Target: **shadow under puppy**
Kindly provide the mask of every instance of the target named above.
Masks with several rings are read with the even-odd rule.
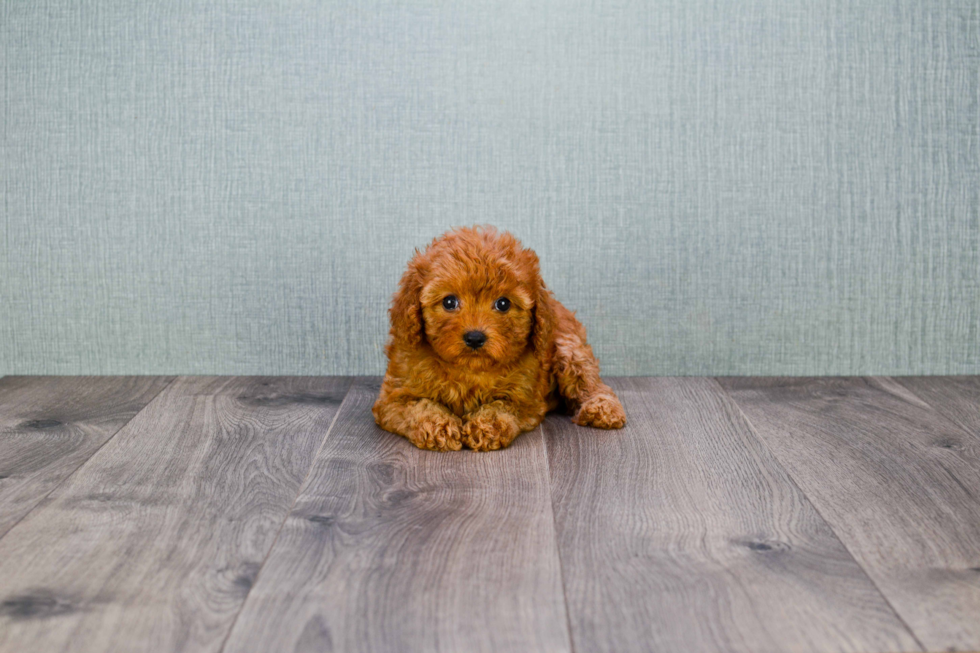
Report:
[[[437,239],[410,261],[392,302],[390,339],[386,349],[389,362],[380,393],[372,411],[379,427],[406,437],[419,448],[441,451],[458,450],[464,445],[476,450],[493,450],[508,446],[520,433],[536,428],[547,412],[565,404],[577,425],[619,429],[627,423],[623,407],[611,388],[601,381],[598,362],[586,340],[585,329],[570,311],[555,299],[540,277],[538,256],[507,232],[499,233],[492,227],[453,229]]]

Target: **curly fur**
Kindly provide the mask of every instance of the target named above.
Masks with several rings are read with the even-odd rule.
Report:
[[[406,437],[417,447],[439,451],[458,450],[465,446],[481,451],[507,447],[520,433],[534,429],[549,411],[563,405],[572,413],[575,424],[604,428],[622,428],[627,420],[617,395],[600,378],[598,361],[587,343],[585,329],[570,311],[555,299],[540,277],[538,256],[510,234],[487,226],[452,230],[434,240],[423,252],[417,251],[409,263],[392,302],[390,339],[386,349],[389,365],[372,414],[381,428]],[[483,347],[472,351],[463,341],[464,332],[482,330],[488,337]],[[459,308],[450,311],[443,308],[443,299],[451,294],[459,299]],[[505,296],[512,306],[504,312],[494,309],[494,302]]]

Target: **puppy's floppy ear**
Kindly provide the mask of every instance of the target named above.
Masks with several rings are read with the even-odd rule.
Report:
[[[534,309],[534,320],[532,342],[536,357],[539,361],[543,370],[550,371],[553,356],[554,336],[556,321],[556,316],[553,306],[554,299],[550,292],[542,281],[540,281]]]
[[[420,346],[424,338],[424,327],[420,297],[427,268],[427,262],[423,254],[416,249],[415,253],[400,281],[399,288],[393,297],[392,305],[389,311],[391,322],[391,335],[394,341],[401,341],[413,347]]]
[[[531,340],[535,356],[539,360],[542,370],[546,372],[550,371],[553,357],[555,327],[557,322],[557,316],[554,306],[555,300],[540,275],[538,256],[532,250],[523,250],[524,260],[523,264],[532,273],[534,292],[534,318]]]

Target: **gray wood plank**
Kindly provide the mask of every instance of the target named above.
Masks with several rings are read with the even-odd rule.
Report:
[[[902,386],[886,378],[752,379],[721,379],[753,426],[910,627],[929,650],[980,650],[980,449],[975,438],[943,417]]]
[[[575,426],[564,416],[550,416],[545,423],[558,538],[574,646],[578,651],[780,651],[920,651],[918,643],[811,504],[750,429],[736,407],[714,380],[702,378],[622,378],[609,380],[626,406],[630,422],[622,432],[603,432]]]
[[[894,377],[894,379],[930,405],[938,412],[967,431],[980,437],[980,376],[919,376],[915,377]]]
[[[9,377],[0,378],[0,538],[28,513],[55,487],[70,475],[172,381],[173,377]]]
[[[350,380],[338,378],[234,378],[182,377],[169,386],[81,468],[0,541],[0,651],[217,651],[224,640],[335,416]]]
[[[384,432],[375,425],[370,410],[379,390],[379,379],[362,379],[352,386],[334,428],[247,601],[225,648],[226,652],[267,651],[568,651],[569,645],[553,527],[545,453],[540,430],[520,436],[509,449],[491,453],[419,451],[405,439]]]

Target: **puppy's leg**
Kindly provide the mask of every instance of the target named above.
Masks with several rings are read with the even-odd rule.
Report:
[[[475,450],[484,451],[506,448],[520,433],[531,430],[539,424],[545,412],[544,405],[539,409],[509,401],[497,400],[481,406],[464,417],[462,436],[462,443]]]
[[[461,439],[462,421],[444,406],[434,401],[424,398],[393,397],[382,395],[374,405],[372,412],[379,426],[388,431],[404,436],[419,448],[439,451],[460,450],[462,446]]]
[[[580,425],[607,429],[622,428],[626,422],[625,410],[612,389],[601,380],[599,372],[599,364],[584,337],[584,329],[576,323],[579,329],[566,333],[561,333],[556,336],[555,372],[560,392],[574,413],[573,422]],[[580,329],[582,333],[576,333]]]

